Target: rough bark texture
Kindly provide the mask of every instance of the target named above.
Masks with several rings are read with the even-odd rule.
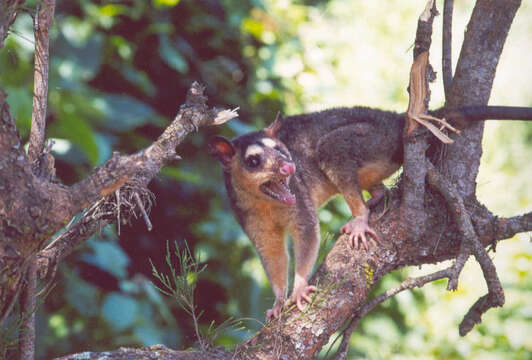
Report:
[[[348,320],[364,314],[367,309],[367,295],[377,281],[392,270],[405,266],[427,264],[470,255],[461,245],[465,233],[479,239],[470,245],[477,258],[481,258],[485,247],[520,232],[532,229],[532,214],[499,220],[475,200],[474,194],[481,150],[482,123],[477,123],[455,137],[455,143],[441,151],[432,151],[435,168],[423,163],[426,159],[418,159],[419,165],[431,171],[441,170],[446,183],[437,187],[439,171],[435,173],[430,187],[423,185],[424,190],[411,192],[424,214],[424,228],[413,230],[405,219],[405,209],[410,203],[403,198],[402,184],[392,190],[392,197],[385,210],[382,204],[373,211],[370,220],[372,226],[380,235],[381,243],[372,245],[368,251],[352,251],[344,237],[340,237],[310,282],[320,288],[317,299],[304,314],[292,309],[286,310],[279,321],[269,324],[249,340],[230,351],[215,348],[208,352],[183,352],[170,350],[160,346],[143,349],[124,349],[103,353],[85,353],[66,356],[60,359],[94,359],[104,357],[108,359],[241,359],[310,359],[326,344],[332,334],[343,326]],[[41,250],[43,242],[66,224],[72,216],[88,205],[96,203],[119,188],[131,184],[142,189],[165,163],[176,158],[175,148],[187,134],[200,126],[220,122],[226,113],[208,109],[200,87],[194,84],[185,105],[159,139],[149,147],[130,156],[115,155],[83,181],[68,188],[35,175],[20,142],[14,122],[9,113],[4,94],[0,89],[0,213],[0,304],[11,304],[18,294],[14,290],[27,265],[23,260],[40,249],[39,270],[45,272],[111,219],[88,211],[80,221],[67,229],[57,241]],[[520,4],[519,0],[478,0],[468,27],[447,103],[451,107],[487,103],[499,57],[514,15]],[[13,2],[8,1],[1,10],[7,9],[0,19],[0,46],[14,17]],[[477,315],[468,318],[474,323],[486,309],[485,296],[469,312]],[[456,204],[467,218],[456,217]],[[447,277],[450,271],[426,279]],[[459,199],[454,203],[449,194]],[[436,149],[442,145],[432,144]]]
[[[487,104],[491,91],[497,65],[509,30],[516,12],[521,4],[521,0],[496,1],[478,0],[468,24],[458,61],[449,96],[445,104],[451,108],[469,105],[483,105]],[[455,144],[447,149],[444,159],[441,164],[444,176],[453,182],[462,196],[475,196],[476,180],[482,152],[481,143],[484,126],[484,122],[478,122],[465,130],[461,136],[455,136]]]
[[[49,30],[53,21],[55,6],[55,0],[42,0],[34,20],[35,48],[34,81],[34,91],[32,117],[28,156],[32,163],[38,160],[39,155],[42,153],[44,146],[47,106],[48,84],[49,52]]]

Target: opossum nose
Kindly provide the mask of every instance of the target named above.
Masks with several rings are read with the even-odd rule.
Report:
[[[280,173],[285,176],[288,176],[294,173],[295,171],[295,166],[293,163],[283,162],[283,163],[280,168]]]

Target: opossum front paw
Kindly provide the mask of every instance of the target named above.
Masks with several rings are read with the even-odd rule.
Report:
[[[371,239],[372,236],[374,241],[378,242],[379,240],[377,233],[373,229],[368,226],[367,220],[362,218],[356,217],[344,225],[340,230],[340,232],[348,235],[348,241],[351,248],[358,250],[361,242],[365,250],[369,249],[368,243],[368,239]],[[371,237],[365,235],[368,233]]]
[[[294,289],[289,301],[290,303],[294,303],[300,311],[304,311],[306,306],[304,303],[310,304],[312,301],[311,294],[317,291],[317,287],[312,285],[305,284],[302,285]]]
[[[285,301],[284,298],[276,298],[276,300],[272,308],[266,311],[266,321],[271,321],[279,318]]]

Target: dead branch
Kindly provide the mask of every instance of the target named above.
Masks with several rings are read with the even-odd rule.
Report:
[[[237,116],[236,111],[215,109],[207,106],[202,86],[195,82],[188,92],[186,102],[179,110],[174,120],[153,144],[133,155],[123,156],[115,155],[85,179],[69,188],[53,182],[47,177],[39,178],[32,172],[30,164],[20,143],[14,122],[10,116],[4,94],[0,93],[1,122],[3,130],[0,134],[0,149],[4,155],[0,160],[0,184],[18,184],[8,188],[0,185],[0,217],[9,221],[0,221],[0,233],[4,235],[0,240],[0,269],[10,269],[10,273],[1,274],[4,282],[11,278],[13,285],[21,275],[20,271],[23,260],[40,250],[38,257],[38,268],[39,274],[53,273],[56,264],[102,227],[116,219],[117,206],[113,197],[108,198],[116,189],[125,186],[120,192],[121,196],[119,204],[123,218],[128,221],[131,216],[147,216],[153,197],[146,187],[151,180],[165,164],[178,158],[175,149],[189,133],[203,126],[223,123]],[[87,210],[79,221],[66,230],[52,245],[41,251],[48,237],[59,229],[83,208],[95,203],[99,204]],[[7,301],[13,298],[14,288],[0,288],[0,298]],[[141,207],[137,199],[141,200]]]
[[[75,213],[100,198],[109,195],[124,184],[135,175],[140,183],[146,185],[160,170],[165,164],[178,158],[175,148],[190,132],[195,131],[201,126],[222,124],[238,115],[235,110],[209,109],[206,104],[207,98],[203,95],[204,89],[199,83],[193,83],[188,92],[186,102],[181,108],[173,121],[153,144],[135,154],[127,156],[121,156],[116,153],[102,166],[98,168],[84,180],[72,186],[70,192],[72,201],[77,207]]]
[[[112,159],[95,171],[86,179],[72,187],[72,192],[77,194],[76,202],[85,205],[93,200],[99,200],[89,207],[78,221],[69,228],[51,245],[39,253],[39,273],[48,273],[48,266],[59,262],[94,233],[109,223],[115,221],[118,211],[127,223],[131,220],[128,216],[143,216],[149,228],[150,221],[146,219],[153,200],[153,195],[146,187],[153,177],[159,172],[163,165],[178,158],[175,149],[189,133],[204,125],[215,124],[221,124],[228,121],[236,116],[236,109],[231,111],[227,110],[209,109],[206,104],[206,98],[203,94],[204,89],[199,83],[194,83],[188,93],[186,102],[181,108],[173,121],[153,144],[136,154],[128,156],[121,156],[114,154]],[[112,194],[120,186],[120,198],[118,207],[115,197],[106,195]],[[144,214],[136,199],[138,195],[146,213]]]
[[[431,71],[428,61],[428,57],[431,41],[433,20],[437,13],[434,1],[429,0],[423,12],[419,17],[414,48],[414,59],[410,74],[409,95],[409,103],[406,115],[404,134],[404,151],[403,172],[404,176],[402,206],[406,227],[413,230],[412,237],[419,237],[425,228],[425,220],[423,199],[425,191],[425,154],[427,147],[427,141],[425,137],[413,138],[412,135],[418,124],[412,119],[419,114],[424,114],[427,109],[427,105],[430,95],[428,88],[428,81],[427,72]]]
[[[146,224],[148,231],[151,231],[153,227],[148,215],[140,198],[137,192],[134,195],[136,203],[140,210],[142,214],[144,220]]]

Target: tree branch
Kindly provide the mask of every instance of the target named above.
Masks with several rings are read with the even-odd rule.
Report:
[[[500,240],[510,238],[518,233],[532,231],[532,212],[530,212],[522,215],[509,218],[500,218],[496,219],[495,226],[495,240]]]
[[[126,184],[132,185],[133,197],[140,192],[144,192],[147,185],[166,163],[178,159],[176,148],[190,132],[195,131],[201,126],[222,124],[237,116],[236,110],[209,109],[206,104],[207,97],[203,95],[204,89],[200,84],[194,82],[188,92],[186,102],[181,108],[172,122],[152,145],[132,155],[126,156],[115,155],[103,165],[82,181],[72,186],[69,190],[78,211],[101,198],[110,195],[118,188]],[[77,223],[70,227],[52,244],[39,253],[39,273],[45,273],[49,271],[49,266],[62,260],[95,232],[116,219],[116,214],[118,210],[115,205],[112,210],[96,211],[91,207],[81,218]],[[105,206],[105,203],[95,203],[94,207]],[[127,197],[128,193],[122,190],[121,197]],[[144,199],[150,195],[141,195]]]
[[[25,279],[21,296],[21,310],[22,324],[19,335],[19,352],[21,360],[33,360],[35,356],[35,323],[36,301],[37,274],[36,271],[36,259],[33,255],[29,261],[28,268],[24,277]]]
[[[173,121],[153,144],[135,154],[127,156],[120,156],[116,153],[103,165],[95,170],[87,178],[72,186],[70,190],[71,198],[74,205],[72,216],[87,205],[112,193],[135,175],[144,186],[156,175],[165,164],[178,158],[175,149],[188,134],[202,126],[222,124],[237,116],[236,111],[216,109],[209,109],[206,104],[207,97],[203,94],[204,88],[195,81],[188,92],[186,102],[181,108]]]
[[[451,209],[455,222],[460,230],[462,237],[462,244],[460,250],[460,254],[453,268],[453,272],[447,288],[451,290],[456,290],[458,281],[458,277],[471,250],[480,265],[486,281],[488,289],[488,294],[480,299],[469,311],[460,325],[460,335],[463,336],[469,332],[476,323],[480,323],[481,319],[481,315],[491,307],[503,306],[505,301],[503,289],[497,274],[496,269],[492,261],[484,247],[480,242],[471,222],[471,219],[459,194],[439,173],[430,163],[427,174],[429,183],[433,186],[443,195]]]
[[[442,46],[442,73],[445,97],[446,99],[449,98],[453,78],[452,69],[452,18],[453,14],[454,0],[445,0],[444,3],[443,17]]]
[[[38,168],[38,159],[44,148],[45,133],[47,106],[48,84],[49,52],[49,30],[53,21],[55,8],[55,0],[41,0],[38,4],[37,13],[34,19],[35,51],[33,105],[32,118],[28,152],[29,161]]]
[[[434,0],[429,0],[425,9],[419,17],[414,48],[414,59],[411,70],[409,88],[409,103],[406,115],[404,138],[403,186],[402,209],[407,228],[412,229],[412,236],[417,238],[424,232],[426,219],[424,211],[425,176],[426,172],[425,161],[425,154],[427,146],[427,140],[425,136],[413,137],[419,123],[413,120],[421,114],[425,114],[430,96],[428,84],[432,70],[428,61],[429,52],[431,41],[433,20],[437,12]]]
[[[175,149],[191,131],[195,131],[201,126],[221,124],[237,116],[236,111],[208,108],[205,102],[207,98],[203,94],[204,88],[197,83],[193,83],[188,93],[186,102],[181,108],[173,121],[153,144],[135,154],[127,156],[114,156],[85,179],[69,188],[34,176],[21,146],[14,123],[10,117],[5,98],[0,96],[0,108],[5,131],[0,132],[0,149],[5,156],[0,158],[0,196],[0,269],[7,268],[15,271],[7,279],[17,279],[17,270],[22,259],[41,249],[45,241],[83,208],[112,193],[127,182],[145,199],[146,186],[165,164],[178,158]],[[101,216],[94,216],[82,217],[82,221],[68,229],[52,245],[39,253],[39,274],[52,270],[56,263],[72,252],[74,248],[107,223],[116,219],[116,214],[110,219],[104,216],[108,211],[104,210]],[[13,289],[0,287],[0,299],[10,299]],[[134,207],[138,209],[132,192],[120,191],[123,196],[132,196]],[[11,184],[7,188],[2,184]]]
[[[520,5],[521,0],[477,0],[470,20],[467,26],[451,87],[450,96],[446,97],[446,106],[450,108],[456,108],[469,105],[487,105],[495,75],[496,67],[499,61],[506,38],[516,12]],[[462,136],[455,137],[455,144],[447,148],[443,157],[442,166],[442,175],[456,184],[457,189],[463,197],[475,197],[476,180],[482,151],[481,144],[484,122],[478,122],[469,126],[463,131]]]

